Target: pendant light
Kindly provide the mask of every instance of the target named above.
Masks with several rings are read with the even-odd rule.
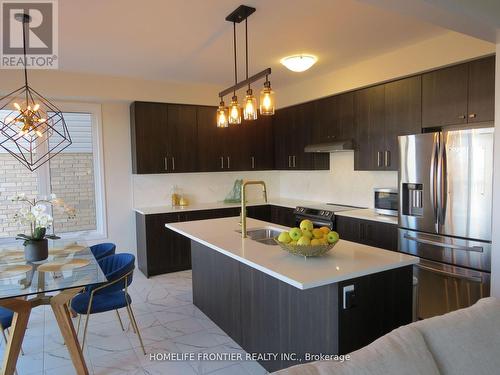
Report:
[[[248,23],[247,18],[257,10],[252,7],[241,5],[226,17],[226,21],[233,22],[234,71],[235,75],[235,84],[219,93],[220,103],[217,112],[217,126],[222,127],[225,122],[223,117],[227,114],[228,124],[240,124],[242,120],[242,116],[246,120],[256,120],[258,116],[258,105],[250,84],[266,76],[265,86],[261,93],[260,104],[260,111],[261,115],[273,115],[275,106],[274,93],[271,89],[270,83],[268,77],[271,73],[271,68],[268,68],[250,77],[248,74]],[[239,82],[237,80],[237,64],[236,41],[236,23],[240,23],[245,20],[246,80]],[[243,104],[243,111],[239,104],[236,91],[242,87],[247,87],[246,95]],[[224,105],[223,97],[231,93],[233,96],[227,112],[223,112]]]
[[[254,96],[251,88],[248,82],[248,87],[246,94],[244,108],[244,120],[257,120],[257,102]],[[248,23],[248,19],[245,19],[245,38],[246,60],[246,80],[248,81]]]
[[[23,49],[24,85],[20,88],[1,98],[0,99],[0,112],[7,112],[6,116],[0,116],[0,146],[8,152],[30,170],[35,170],[66,148],[72,143],[62,112],[52,103],[28,85],[26,34],[31,18],[28,14],[20,13],[14,15],[17,21],[22,22],[23,40]]]
[[[228,109],[225,105],[224,101],[222,99],[221,101],[218,108],[217,115],[217,127],[222,128],[228,127]]]
[[[266,75],[266,80],[264,84],[264,88],[260,91],[260,104],[259,108],[260,114],[265,116],[270,115],[274,115],[275,111],[275,96],[274,92],[271,87],[271,84]]]
[[[236,92],[234,89],[233,95],[229,109],[229,124],[241,124],[241,109],[239,105],[237,99]],[[233,23],[233,40],[234,60],[234,64],[235,86],[237,83],[237,61],[236,38],[236,25],[237,24]]]

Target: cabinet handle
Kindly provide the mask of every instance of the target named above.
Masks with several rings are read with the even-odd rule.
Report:
[[[377,153],[377,167],[381,167],[381,153],[379,150]]]
[[[175,158],[173,157],[171,158],[172,164],[172,170],[175,171]]]
[[[458,118],[460,119],[464,119],[467,117],[464,115],[459,115]]]
[[[291,157],[289,154],[288,159],[288,166],[290,169],[291,165]]]
[[[385,153],[385,167],[389,167],[391,164],[391,154],[389,150],[386,150]]]
[[[168,171],[168,162],[167,157],[164,157],[164,167],[165,171]]]
[[[220,159],[221,163],[221,169],[224,169],[224,159],[221,155]]]
[[[475,118],[477,115],[474,113],[470,114],[469,113],[469,118]]]
[[[231,157],[227,156],[227,168],[230,169],[230,158]]]
[[[255,158],[253,155],[251,158],[251,168],[254,169],[255,169]]]
[[[295,168],[296,166],[296,161],[295,157],[296,159],[295,155],[292,155],[292,167]]]

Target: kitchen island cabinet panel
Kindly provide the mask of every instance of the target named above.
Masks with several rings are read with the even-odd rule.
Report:
[[[192,239],[191,246],[193,265],[193,303],[205,313],[247,352],[260,354],[277,353],[278,357],[258,360],[266,370],[272,372],[295,364],[307,362],[304,354],[347,354],[368,344],[377,338],[400,326],[412,322],[412,266],[406,266],[361,277],[302,290],[204,245]],[[354,285],[356,299],[344,309],[343,287]],[[296,359],[284,357],[280,354],[293,354]]]

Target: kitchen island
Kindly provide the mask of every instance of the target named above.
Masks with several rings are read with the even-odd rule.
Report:
[[[263,354],[259,362],[269,371],[275,371],[307,360],[307,354],[344,354],[359,348],[397,327],[412,322],[412,265],[418,263],[418,258],[347,241],[342,240],[325,256],[318,258],[305,258],[289,254],[280,248],[247,238],[242,240],[237,216],[226,218],[166,224],[168,228],[191,239],[193,291],[193,303],[248,352]],[[288,228],[248,218],[248,230],[267,227],[283,230]],[[265,353],[278,353],[277,357],[271,356],[265,357]]]

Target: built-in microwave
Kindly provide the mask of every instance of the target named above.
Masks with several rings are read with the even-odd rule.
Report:
[[[384,215],[398,216],[398,209],[399,205],[398,194],[398,190],[393,188],[374,188],[374,209],[376,213]]]

